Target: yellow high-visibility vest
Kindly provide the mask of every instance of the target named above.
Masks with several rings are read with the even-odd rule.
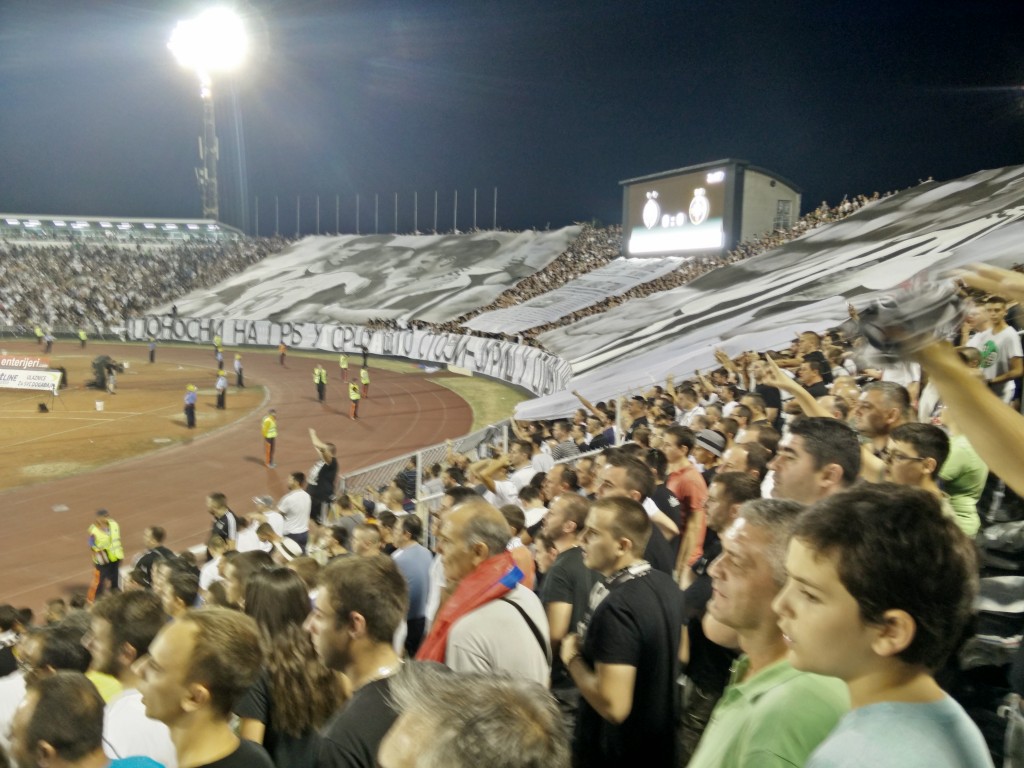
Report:
[[[121,540],[119,526],[115,521],[109,520],[109,531],[105,531],[95,524],[91,525],[88,530],[90,537],[90,544],[93,551],[93,563],[102,564],[124,560],[124,552]]]

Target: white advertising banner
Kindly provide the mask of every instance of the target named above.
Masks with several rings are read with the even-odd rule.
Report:
[[[609,297],[620,295],[637,286],[672,272],[683,262],[683,258],[618,258],[604,266],[578,277],[561,287],[513,307],[486,312],[466,322],[464,326],[473,330],[512,334],[556,321],[572,313],[593,305]]]
[[[0,372],[0,388],[42,391],[46,391],[56,394],[61,378],[61,372],[48,370],[3,368]]]

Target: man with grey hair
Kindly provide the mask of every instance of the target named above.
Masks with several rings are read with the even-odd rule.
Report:
[[[480,766],[501,766],[505,768],[567,768],[569,761],[568,739],[558,707],[550,694],[535,682],[480,673],[453,674],[433,664],[411,664],[392,679],[391,694],[400,716],[379,746],[378,763],[382,768],[476,768]]]
[[[780,630],[771,603],[786,581],[784,562],[789,537],[803,505],[789,500],[755,499],[741,505],[738,516],[721,537],[722,554],[711,564],[712,592],[704,622],[705,632],[710,640],[725,645],[737,643],[743,653],[734,666],[730,682],[711,715],[711,719],[689,764],[690,768],[715,768],[726,765],[803,765],[813,750],[829,733],[849,707],[848,696],[840,681],[795,670],[786,659],[788,642]]]
[[[872,452],[877,455],[886,448],[889,435],[895,427],[913,420],[910,394],[902,385],[891,381],[875,381],[864,386],[853,412],[852,425],[861,435],[869,440]]]
[[[456,506],[443,517],[438,539],[446,583],[441,606],[417,655],[418,659],[442,662],[455,671],[502,673],[548,685],[551,665],[549,627],[543,606],[536,594],[522,585],[523,575],[506,546],[510,537],[508,523],[497,509],[482,500],[470,500]]]

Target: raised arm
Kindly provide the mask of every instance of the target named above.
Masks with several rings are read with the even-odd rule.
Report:
[[[935,342],[913,353],[912,357],[920,363],[938,390],[944,404],[952,413],[961,432],[966,435],[972,446],[993,472],[1018,494],[1024,495],[1024,455],[1018,449],[1024,442],[1024,416],[1003,403],[982,380],[973,375],[960,359],[951,345],[946,342]]]
[[[765,383],[771,386],[775,386],[792,394],[794,400],[807,416],[833,418],[835,417],[813,397],[804,387],[781,371],[774,360],[770,356],[766,356]],[[884,475],[885,465],[870,449],[866,444],[861,446],[861,467],[860,476],[870,482],[878,482]]]
[[[572,393],[589,412],[600,418],[604,415],[586,398],[577,390],[572,390]]]

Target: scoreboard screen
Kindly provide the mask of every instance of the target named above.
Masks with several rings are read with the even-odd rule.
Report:
[[[725,247],[725,210],[727,171],[724,167],[635,182],[627,187],[624,234],[627,240],[627,252],[631,255],[644,255],[702,251],[718,251]]]

